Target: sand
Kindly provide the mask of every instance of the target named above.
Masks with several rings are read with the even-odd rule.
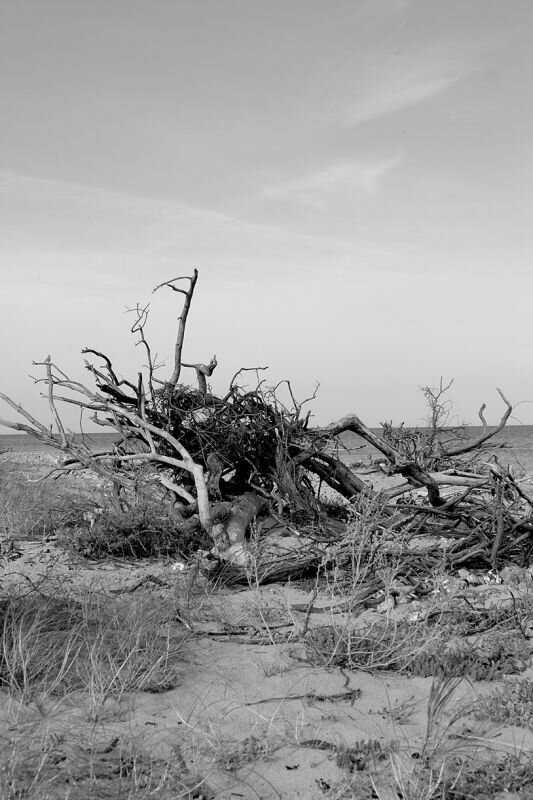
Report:
[[[64,745],[65,731],[84,753],[84,743],[97,741],[102,748],[115,742],[131,742],[154,764],[177,763],[191,788],[176,796],[255,800],[369,797],[394,800],[400,796],[391,763],[407,777],[427,743],[428,705],[433,679],[311,664],[298,634],[304,626],[347,625],[347,614],[319,610],[331,606],[332,593],[324,588],[316,596],[313,615],[305,615],[314,590],[309,581],[233,589],[209,586],[199,578],[191,594],[191,572],[169,558],[131,562],[119,559],[94,563],[64,553],[50,537],[17,541],[0,564],[0,583],[3,596],[35,586],[44,594],[57,591],[75,598],[88,591],[162,604],[175,611],[180,598],[188,597],[187,614],[178,614],[169,623],[170,635],[184,638],[181,673],[177,687],[159,694],[131,692],[110,703],[97,725],[87,717],[87,708],[68,697],[50,700],[39,708],[31,703],[21,707],[4,691],[0,691],[0,719],[13,736],[22,729]],[[533,752],[533,733],[523,728],[488,725],[459,714],[448,743],[468,742],[472,753]],[[51,464],[54,456],[3,455],[0,466],[19,481],[36,480]],[[446,722],[478,695],[495,690],[495,683],[464,681],[457,686],[442,720]],[[367,623],[389,614],[398,620],[423,613],[421,605],[407,602],[396,607],[364,612]],[[468,589],[477,602],[510,601],[510,588],[504,585]],[[105,757],[99,755],[101,769],[113,763],[113,746]],[[58,761],[56,777],[67,793],[68,783]],[[94,482],[88,486],[91,492],[103,489]],[[79,478],[79,486],[87,485],[87,479]],[[521,677],[533,677],[530,668]]]

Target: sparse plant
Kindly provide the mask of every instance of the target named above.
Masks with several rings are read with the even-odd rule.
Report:
[[[417,703],[413,695],[401,700],[397,700],[393,703],[386,706],[381,710],[381,714],[392,721],[394,724],[401,725],[407,724],[415,711]]]
[[[430,649],[419,653],[409,666],[408,671],[415,675],[423,677],[433,676],[441,678],[458,678],[467,677],[473,680],[482,680],[489,681],[501,679],[505,675],[516,674],[526,669],[530,661],[530,655],[527,643],[513,632],[501,634],[497,637],[486,637],[473,646],[465,640],[457,640],[440,651]]]
[[[285,663],[280,660],[276,660],[269,663],[262,663],[261,668],[263,673],[266,678],[282,676],[289,670],[289,666]]]
[[[384,566],[382,547],[382,535],[384,531],[382,523],[383,503],[380,499],[366,495],[355,499],[349,507],[347,524],[340,537],[328,547],[324,560],[324,567],[327,567],[326,577],[333,594],[341,594],[345,599],[357,592],[370,581],[375,581],[376,570]],[[342,577],[338,578],[341,570]]]
[[[428,626],[424,621],[412,622],[381,618],[368,624],[355,627],[329,625],[315,628],[306,635],[306,646],[309,659],[314,663],[342,666],[352,669],[383,670],[394,670],[422,677],[451,678],[468,677],[475,680],[496,680],[507,674],[515,674],[526,669],[530,659],[527,643],[513,632],[495,637],[487,637],[473,645],[461,639],[450,640],[450,632],[443,626]]]
[[[471,705],[470,712],[474,718],[481,720],[487,719],[492,722],[533,729],[533,682],[528,679],[513,679],[506,682],[488,695],[480,695]]]
[[[267,758],[273,751],[272,745],[269,741],[268,737],[251,735],[238,742],[232,743],[227,743],[220,753],[218,759],[225,769],[232,772],[239,770],[243,766],[255,762],[260,759]]]
[[[338,766],[351,772],[360,772],[370,768],[376,769],[379,762],[384,761],[389,757],[390,753],[397,749],[397,743],[391,742],[385,747],[380,740],[374,739],[356,741],[355,744],[348,746],[339,746],[337,749],[336,762]]]
[[[54,598],[30,597],[15,598],[2,602],[0,623],[1,635],[0,684],[28,702],[51,696],[63,696],[77,690],[88,699],[91,716],[97,717],[109,698],[119,699],[127,692],[135,690],[156,692],[165,691],[176,685],[182,662],[184,634],[178,629],[171,630],[171,617],[167,609],[158,608],[153,602],[126,600],[95,595],[78,602]]]
[[[311,662],[346,667],[352,669],[379,670],[396,670],[409,671],[418,656],[433,644],[438,645],[441,641],[441,632],[434,629],[429,631],[423,623],[415,623],[399,622],[380,618],[368,624],[357,628],[339,627],[332,625],[322,626],[310,630],[306,637],[306,651]]]
[[[444,762],[438,769],[416,765],[414,769],[401,758],[393,755],[390,762],[397,797],[407,800],[436,800],[441,794],[444,780],[445,768]],[[384,800],[383,795],[379,788],[375,785],[375,789],[378,800]]]

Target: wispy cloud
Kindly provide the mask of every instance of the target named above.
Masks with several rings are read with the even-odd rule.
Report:
[[[348,238],[332,234],[306,233],[292,229],[289,220],[285,226],[253,221],[240,216],[168,200],[131,194],[60,180],[36,178],[11,172],[0,171],[0,195],[6,195],[6,230],[9,235],[3,239],[2,249],[13,257],[20,254],[28,264],[36,256],[68,263],[84,264],[87,260],[105,270],[142,269],[149,264],[161,264],[164,269],[175,263],[220,265],[230,271],[250,265],[297,263],[301,261],[323,263],[334,261],[344,264],[363,254],[377,253],[388,254],[389,250],[382,242],[356,236]],[[387,166],[375,164],[364,169],[334,168],[310,179],[309,192],[331,194],[341,185],[348,191],[353,184],[370,188],[376,185]],[[300,192],[305,195],[305,181],[301,181]]]
[[[376,193],[389,173],[402,163],[403,158],[399,154],[378,160],[366,160],[346,162],[335,164],[306,176],[271,187],[264,191],[266,196],[279,198],[292,202],[298,202],[317,208],[323,209],[339,200],[346,201],[362,194],[372,194]]]
[[[472,46],[468,48],[452,43],[439,42],[428,45],[400,42],[397,46],[390,43],[373,51],[367,50],[339,66],[339,84],[345,88],[341,95],[337,94],[340,122],[351,126],[357,126],[413,107],[437,97],[450,89],[467,74],[478,61],[481,48]]]
[[[177,204],[160,200],[112,190],[102,187],[51,178],[43,178],[31,175],[22,174],[11,170],[0,170],[0,195],[4,193],[12,200],[22,196],[37,201],[42,200],[67,203],[75,207],[81,204],[107,210],[112,210],[134,214],[139,213],[150,216],[157,216]]]
[[[448,89],[458,80],[458,76],[423,78],[403,81],[397,76],[390,76],[388,81],[383,81],[382,85],[376,85],[371,92],[354,100],[346,111],[345,120],[351,126],[356,126],[397,112],[419,104],[434,97]]]

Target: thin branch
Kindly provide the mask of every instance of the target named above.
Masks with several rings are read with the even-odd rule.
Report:
[[[447,457],[454,457],[471,451],[477,448],[486,441],[494,436],[504,428],[513,411],[513,407],[499,388],[496,389],[507,407],[498,425],[492,429],[488,430],[483,415],[485,404],[483,404],[480,410],[479,415],[484,424],[484,427],[481,435],[467,444],[445,452]]]
[[[261,366],[257,366],[249,368],[245,367],[241,367],[233,376],[231,380],[229,385],[229,389],[230,393],[233,388],[234,383],[237,378],[242,372],[247,371],[264,371],[268,369],[267,365],[263,367]],[[229,393],[227,396],[229,397]]]
[[[182,363],[181,359],[187,319],[195,287],[198,277],[198,270],[194,269],[193,276],[188,278],[182,276],[166,282],[164,282],[155,287],[152,293],[165,286],[174,291],[185,295],[185,298],[181,314],[178,318],[178,331],[175,344],[174,359],[174,369],[171,377],[167,385],[169,393],[173,393],[180,377]],[[174,285],[177,280],[190,280],[190,288],[186,291]]]
[[[106,364],[107,369],[113,383],[118,386],[119,384],[119,380],[115,373],[113,369],[112,364],[108,356],[102,353],[91,348],[85,348],[80,352],[84,355],[89,353],[94,355],[102,359]]]
[[[166,477],[162,475],[158,475],[158,481],[170,491],[174,493],[184,499],[192,506],[196,506],[196,499],[180,485]]]
[[[106,355],[90,348],[84,348],[81,354],[91,353],[101,358],[105,361],[109,374],[111,380],[108,379],[89,362],[85,359],[85,365],[88,370],[100,380],[103,385],[98,384],[100,389],[105,392],[111,394],[116,393],[117,388],[123,385],[127,386],[136,392],[136,388],[134,384],[129,381],[124,379],[120,380],[114,371],[110,360]],[[137,398],[129,398],[129,402],[137,402]],[[128,396],[121,392],[121,393],[128,403]]]
[[[150,303],[142,308],[138,303],[134,309],[127,309],[127,311],[136,313],[137,317],[131,328],[131,334],[139,334],[139,340],[135,345],[142,344],[146,351],[148,363],[148,384],[151,396],[154,397],[153,376],[155,368],[150,346],[146,338],[144,330],[148,320]]]
[[[49,436],[49,429],[37,420],[19,404],[16,403],[6,395],[0,392],[0,399],[1,399],[14,410],[29,422],[45,436]],[[30,426],[24,426],[20,427],[21,423],[11,423],[2,419],[1,424],[17,430],[26,430],[27,433]]]

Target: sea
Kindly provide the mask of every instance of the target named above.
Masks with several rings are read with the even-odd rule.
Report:
[[[503,466],[510,465],[515,475],[533,475],[533,426],[525,425],[510,425],[490,439],[490,449],[482,456],[485,461],[493,452],[497,455],[499,463]],[[342,435],[342,440],[338,452],[340,458],[348,463],[358,463],[364,466],[379,457],[378,451],[355,434],[347,432]],[[6,451],[27,453],[34,452],[53,452],[52,448],[25,434],[0,435],[0,453]],[[92,451],[105,451],[117,438],[117,434],[97,432],[83,435],[83,440]],[[470,426],[466,429],[470,438],[476,438],[482,433],[482,427]],[[381,429],[371,429],[379,435]],[[81,433],[74,437],[81,441]]]

